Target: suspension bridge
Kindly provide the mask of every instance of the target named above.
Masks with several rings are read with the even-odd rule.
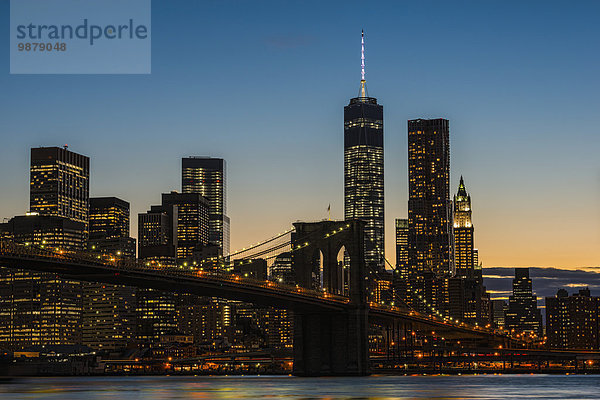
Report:
[[[447,339],[471,340],[493,347],[521,346],[523,342],[507,332],[471,325],[445,317],[438,309],[429,314],[421,313],[393,302],[385,304],[370,301],[368,287],[369,271],[364,261],[364,222],[357,220],[345,221],[295,222],[293,228],[269,239],[223,257],[212,258],[178,265],[169,265],[143,260],[121,258],[116,256],[67,250],[42,244],[16,243],[7,239],[0,240],[0,266],[56,274],[63,278],[81,281],[105,283],[216,297],[291,310],[294,312],[294,374],[300,376],[369,375],[369,323],[385,327],[392,341],[420,332],[429,336]],[[237,262],[250,262],[258,257],[272,259],[283,251],[291,252],[294,285],[268,280],[260,280],[231,272],[232,258],[237,257]],[[345,262],[339,262],[340,252]],[[315,269],[315,259],[320,261]]]

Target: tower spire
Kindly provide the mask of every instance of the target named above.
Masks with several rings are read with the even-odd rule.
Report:
[[[365,69],[365,56],[364,35],[364,30],[361,30],[361,88],[360,97],[366,97],[366,90]]]

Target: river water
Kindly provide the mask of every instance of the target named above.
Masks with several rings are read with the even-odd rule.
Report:
[[[600,399],[600,376],[562,375],[464,375],[460,376],[375,376],[356,378],[300,378],[283,376],[233,377],[175,377],[163,376],[141,377],[93,377],[21,378],[0,386],[0,399],[189,399],[280,399],[291,400],[326,399],[330,400],[353,399],[359,400],[412,399]]]

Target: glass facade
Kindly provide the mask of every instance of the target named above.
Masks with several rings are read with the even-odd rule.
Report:
[[[230,251],[230,221],[227,215],[226,174],[226,164],[225,160],[219,158],[203,157],[190,157],[182,159],[182,189],[183,193],[198,193],[209,200],[209,242],[222,248],[224,255],[228,255]]]
[[[365,231],[365,261],[370,272],[381,272],[385,270],[384,257],[384,160],[383,137],[383,106],[377,104],[377,99],[370,97],[358,97],[350,100],[349,105],[344,107],[344,219],[359,219],[366,222]]]
[[[408,219],[396,219],[395,222],[396,244],[396,264],[397,270],[401,277],[408,277],[408,264],[409,260],[408,255],[408,234],[409,230],[408,225]]]

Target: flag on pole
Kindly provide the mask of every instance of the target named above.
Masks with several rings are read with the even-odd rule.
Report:
[[[328,220],[331,220],[331,212],[330,214],[331,209],[331,205],[329,204],[327,209],[328,213]]]

